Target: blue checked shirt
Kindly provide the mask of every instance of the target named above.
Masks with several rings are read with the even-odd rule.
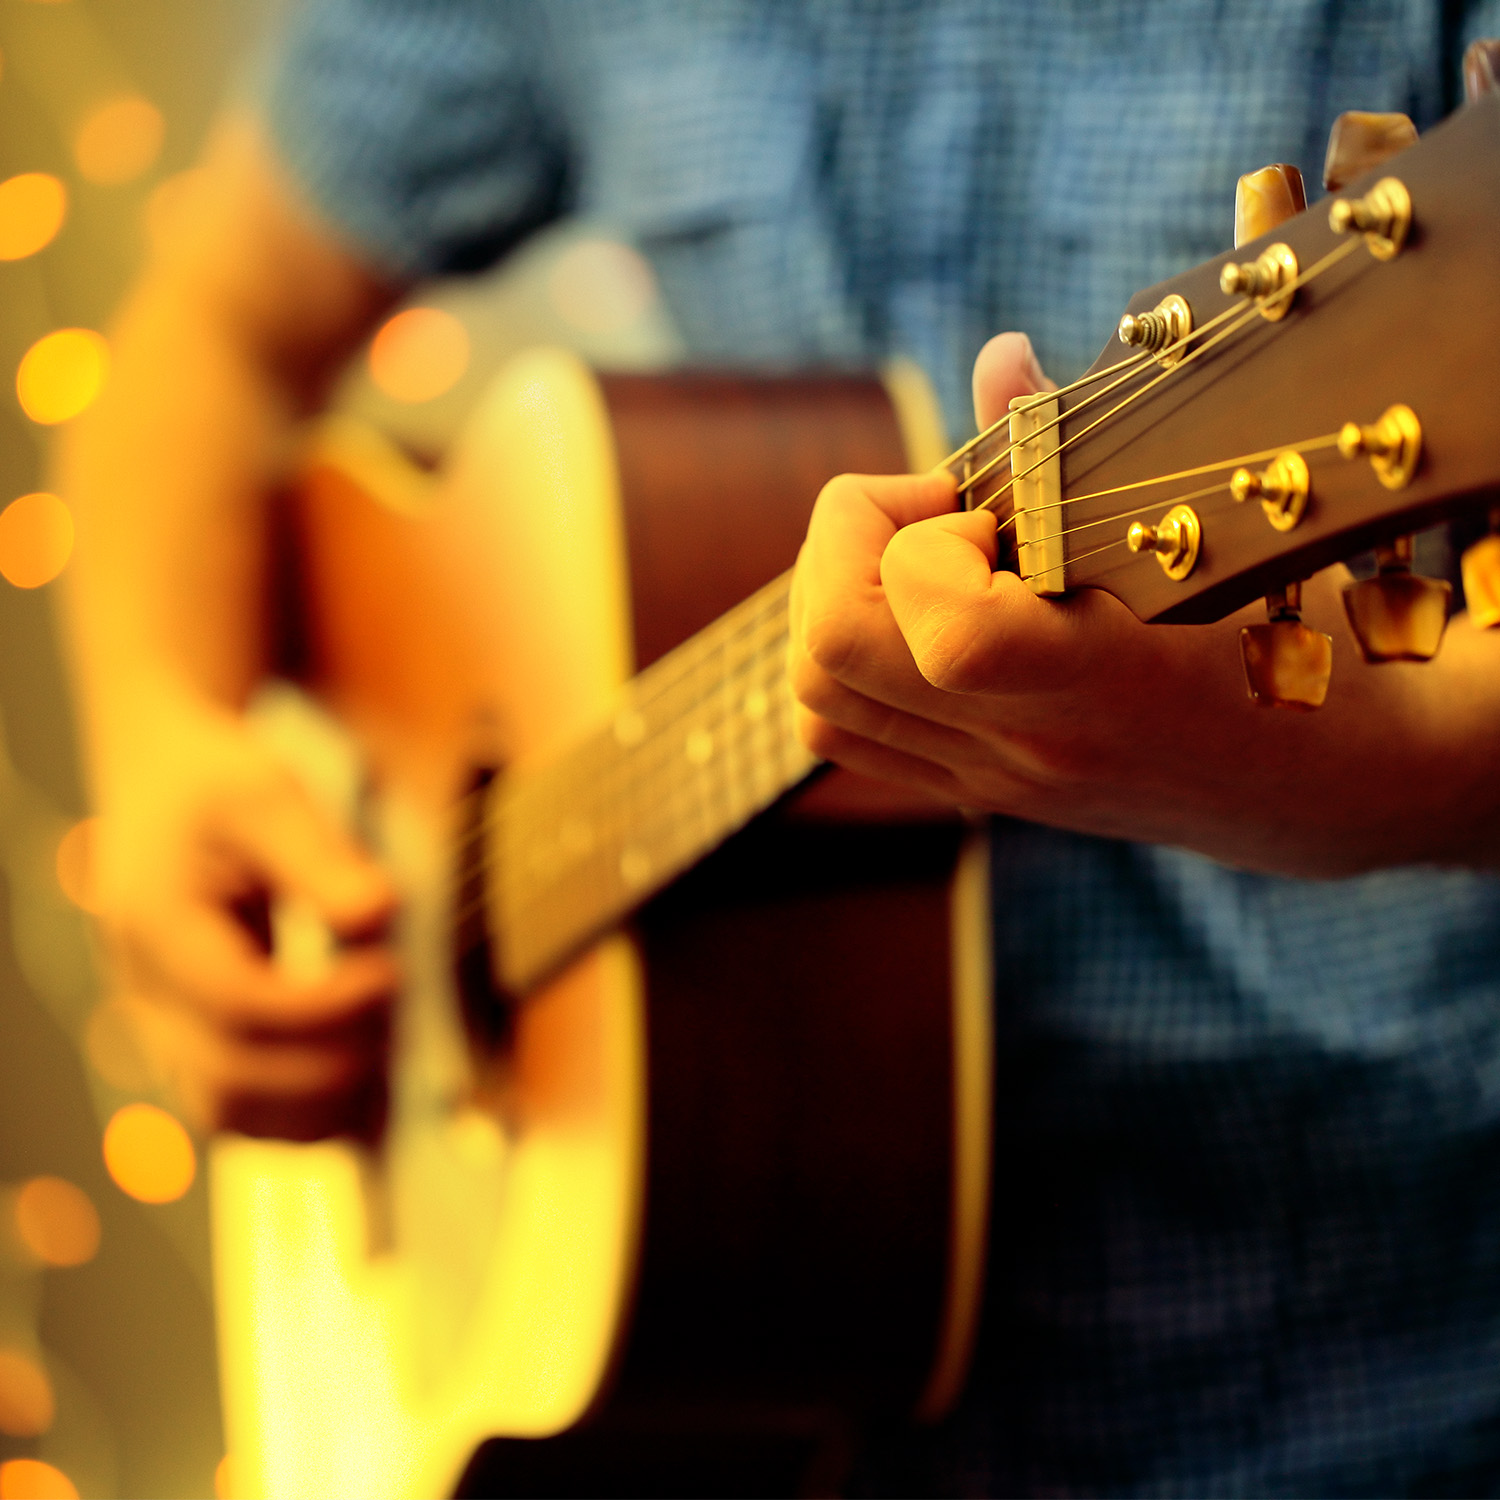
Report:
[[[1407,869],[1315,884],[1236,872],[1179,851],[1129,846],[1015,824],[1000,828],[995,869],[998,1107],[993,1260],[984,1352],[960,1411],[937,1432],[875,1452],[857,1482],[872,1491],[1160,1494],[1500,1494],[1500,883],[1486,876]],[[315,203],[374,266],[403,277],[485,265],[561,214],[586,213],[626,231],[650,258],[693,357],[756,366],[859,364],[906,353],[935,374],[954,431],[968,430],[968,369],[992,331],[1026,328],[1052,374],[1067,380],[1094,358],[1130,293],[1225,248],[1236,175],[1273,160],[1296,161],[1315,180],[1329,124],[1343,109],[1405,110],[1423,127],[1453,108],[1463,42],[1500,32],[1500,0],[1465,6],[1433,0],[1060,0],[806,0],[615,0],[311,0],[294,15],[264,91],[274,141]]]

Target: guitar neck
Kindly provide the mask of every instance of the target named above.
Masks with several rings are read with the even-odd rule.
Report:
[[[491,800],[491,918],[500,978],[512,993],[525,993],[596,935],[607,930],[803,779],[816,763],[792,733],[792,698],[785,668],[791,574],[786,572],[631,680],[613,720],[547,766],[508,779]]]

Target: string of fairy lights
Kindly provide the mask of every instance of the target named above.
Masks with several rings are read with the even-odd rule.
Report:
[[[90,957],[89,853],[95,820],[70,818],[62,799],[0,743],[0,861],[8,897],[14,980],[0,987],[0,1007],[18,1016],[27,1002],[38,1005],[77,1046],[94,1114],[80,1125],[67,1112],[68,1080],[39,1055],[26,1140],[0,1143],[0,1499],[151,1492],[232,1494],[234,1484],[217,1435],[217,1402],[211,1396],[189,1412],[170,1386],[214,1387],[207,1309],[205,1233],[196,1144],[164,1095],[121,1000],[101,993]],[[53,433],[88,410],[111,378],[106,308],[153,237],[170,234],[187,173],[168,170],[175,145],[161,81],[140,82],[141,21],[115,0],[0,0],[0,357],[9,388],[0,399],[0,590],[14,591],[5,619],[31,619],[22,594],[44,599],[73,557],[75,529],[69,501],[46,484],[46,452]],[[89,1288],[155,1313],[150,1346],[101,1318],[85,1352],[52,1331]],[[4,702],[9,741],[25,738],[28,712],[41,695],[63,692],[40,669]],[[166,1421],[159,1435],[149,1432],[114,1395],[133,1378],[156,1391]],[[180,3],[158,18],[178,24],[183,64],[203,45]],[[178,1337],[164,1310],[186,1293],[194,1304],[192,1337]],[[169,1453],[173,1414],[184,1456]],[[70,757],[67,744],[47,744],[47,755]],[[164,1359],[182,1366],[163,1380]],[[133,1411],[150,1409],[149,1389]]]
[[[91,956],[90,852],[99,828],[13,751],[40,695],[62,701],[56,673],[10,692],[0,706],[0,869],[10,906],[10,946],[21,994],[10,992],[0,935],[0,1014],[36,1003],[75,1045],[91,1102],[74,1157],[53,1147],[70,1130],[61,1101],[68,1084],[38,1061],[37,1146],[29,1154],[0,1136],[0,1497],[236,1492],[232,1462],[222,1452],[209,1331],[206,1215],[197,1147],[153,1067],[127,999],[102,991]],[[54,435],[96,403],[112,378],[108,310],[144,253],[173,237],[191,203],[193,148],[216,90],[257,25],[285,0],[241,0],[211,8],[186,0],[0,0],[0,625],[36,600],[33,622],[71,561],[77,537],[69,497],[48,487],[46,453]],[[634,248],[599,226],[571,226],[495,286],[451,287],[397,312],[377,331],[346,392],[351,407],[421,446],[445,442],[497,364],[524,344],[566,342],[602,364],[639,369],[669,362],[678,350],[648,264]],[[157,1309],[195,1297],[195,1331],[158,1327],[157,1363],[106,1319],[91,1327],[92,1369],[50,1333],[46,1311],[92,1275],[121,1303],[153,1298]],[[141,1237],[138,1220],[161,1247],[155,1260],[125,1260],[122,1242]],[[74,753],[61,739],[44,750],[59,761]]]

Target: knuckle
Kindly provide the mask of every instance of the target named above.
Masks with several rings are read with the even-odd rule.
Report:
[[[833,759],[841,742],[840,730],[820,716],[805,709],[800,709],[795,716],[794,725],[796,734],[806,748],[820,759]]]
[[[837,680],[849,672],[857,660],[859,645],[858,634],[844,613],[824,611],[808,618],[805,627],[805,651],[810,660],[825,673]]]

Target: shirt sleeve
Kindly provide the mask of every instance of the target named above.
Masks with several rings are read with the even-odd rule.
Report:
[[[258,96],[274,148],[308,196],[341,237],[380,270],[399,278],[483,267],[562,211],[565,171],[561,132],[547,115],[534,35],[524,6],[504,0],[304,0],[290,17],[263,76]]]

